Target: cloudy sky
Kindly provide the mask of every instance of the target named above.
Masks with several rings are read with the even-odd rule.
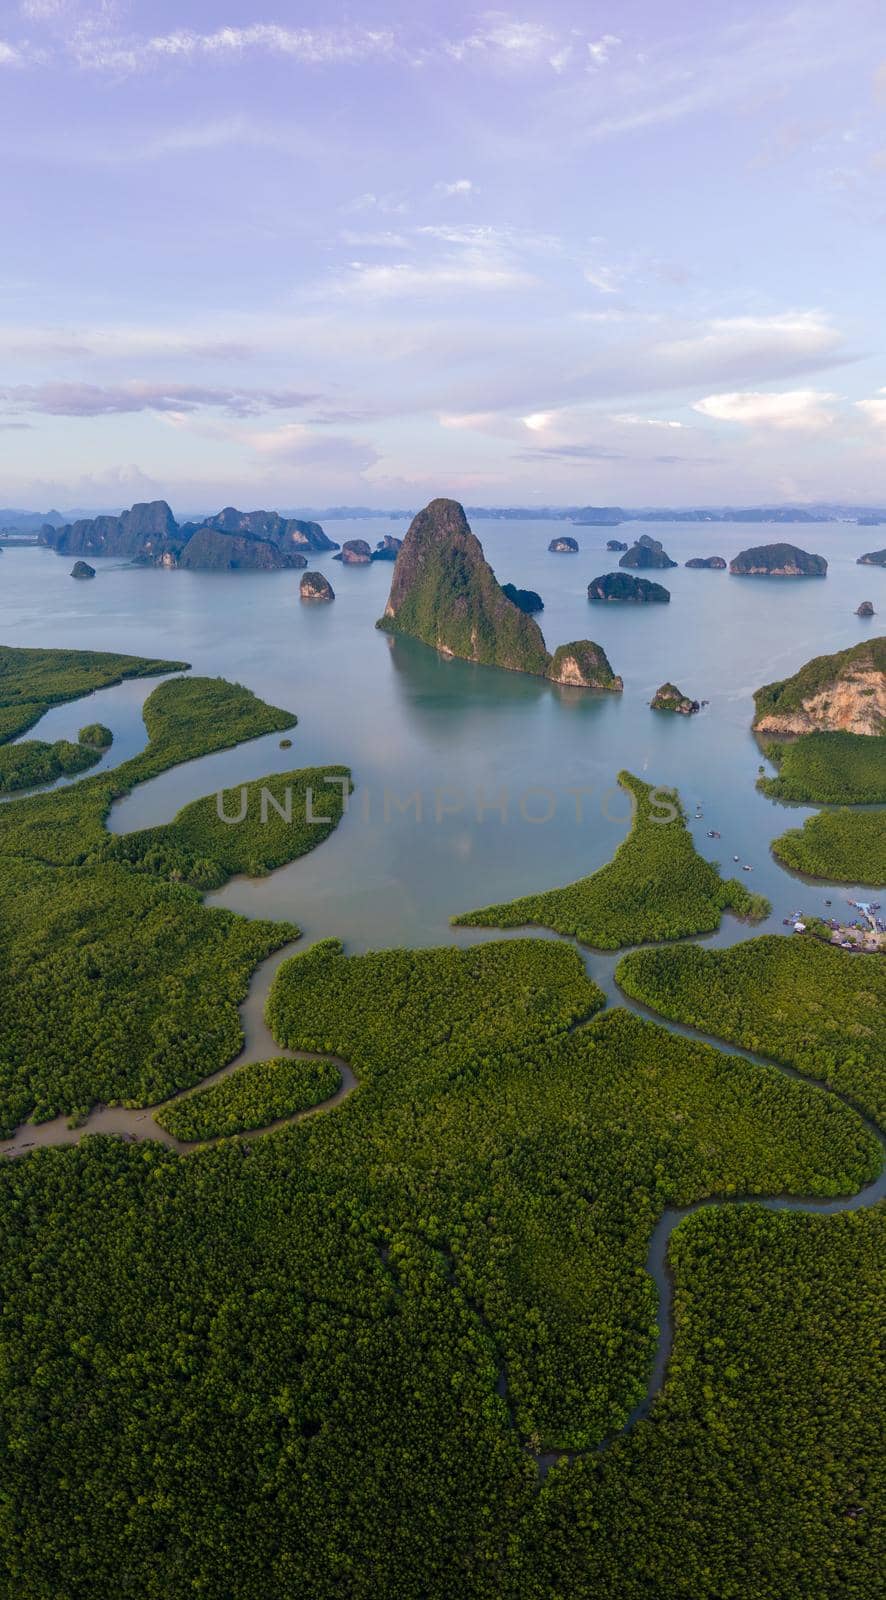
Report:
[[[331,1],[187,0],[24,0],[0,5],[0,191],[4,224],[0,276],[0,505],[112,506],[163,493],[179,513],[220,503],[413,505],[441,492],[475,503],[744,503],[820,498],[886,503],[886,12],[880,0],[783,4],[692,0],[550,0],[497,11],[426,0]]]

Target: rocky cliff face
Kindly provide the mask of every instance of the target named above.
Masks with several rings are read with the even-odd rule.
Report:
[[[869,552],[858,558],[857,564],[876,565],[886,567],[886,549]]]
[[[784,577],[815,576],[826,576],[828,563],[825,558],[802,550],[794,545],[785,543],[776,543],[746,549],[730,562],[729,571],[735,575],[766,575]]]
[[[548,669],[547,675],[552,681],[561,685],[592,688],[622,693],[624,687],[622,678],[614,673],[603,648],[592,641],[582,640],[559,646],[555,652]]]
[[[300,596],[302,600],[323,602],[327,603],[335,600],[334,592],[331,585],[323,574],[312,571],[304,573],[300,581]]]
[[[128,558],[144,565],[234,570],[252,568],[267,570],[307,565],[302,550],[333,550],[339,547],[326,536],[319,524],[280,517],[277,512],[241,512],[230,506],[203,522],[178,525],[166,501],[138,504],[118,516],[100,516],[57,527],[46,523],[40,530],[39,541],[62,554],[90,554]]]
[[[243,512],[233,507],[228,507],[201,523],[189,523],[182,526],[180,533],[183,539],[189,538],[201,528],[206,527],[224,534],[247,536],[272,543],[283,549],[292,547],[298,550],[328,551],[338,549],[338,544],[329,539],[318,523],[282,517],[277,513],[262,510]]]
[[[78,521],[58,527],[46,524],[40,530],[39,541],[62,554],[92,554],[122,557],[132,557],[162,550],[166,543],[177,536],[178,528],[169,505],[162,501],[137,504],[118,516],[102,516]]]
[[[395,561],[403,542],[399,537],[388,534],[378,541],[372,555],[373,561],[380,561],[384,560]]]
[[[358,538],[346,541],[342,546],[340,551],[332,558],[339,561],[346,565],[368,565],[372,559],[372,553],[371,548],[367,541]]]
[[[256,570],[269,571],[287,568],[304,568],[307,564],[306,556],[292,549],[280,548],[277,544],[253,536],[222,533],[208,526],[204,526],[191,536],[177,556],[176,565],[193,570]]]
[[[814,658],[790,678],[763,687],[755,693],[754,730],[779,734],[802,734],[815,731],[845,731],[866,735],[878,735],[886,732],[886,637],[880,636],[833,655]]]
[[[390,595],[379,627],[390,633],[406,633],[449,655],[484,664],[544,675],[550,660],[540,629],[533,619],[523,614],[504,594],[485,558],[480,544],[469,527],[463,508],[455,500],[437,499],[416,516],[408,530],[394,568]]]
[[[626,569],[661,569],[674,567],[678,564],[670,558],[664,550],[661,542],[648,535],[641,535],[634,544],[620,559],[619,566]]]
[[[551,540],[548,547],[549,552],[554,553],[578,553],[579,547],[578,543],[572,536],[558,536]]]
[[[625,572],[607,574],[592,580],[588,587],[588,597],[590,601],[649,603],[653,602],[668,603],[670,599],[670,592],[660,584],[646,579],[634,577]]]
[[[678,687],[672,683],[666,682],[657,690],[650,704],[653,709],[685,715],[697,713],[700,709],[700,702],[691,699],[680,691]]]
[[[96,574],[94,568],[83,560],[76,560],[71,571],[71,577],[78,580],[84,580],[93,579]]]

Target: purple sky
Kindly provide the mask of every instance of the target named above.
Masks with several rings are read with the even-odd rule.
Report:
[[[635,0],[478,10],[463,4],[250,4],[25,0],[0,6],[0,190],[4,223],[0,283],[0,505],[103,506],[164,493],[179,512],[221,504],[415,504],[441,492],[474,502],[678,504],[819,498],[886,503],[886,13],[881,0],[819,0],[797,5]]]

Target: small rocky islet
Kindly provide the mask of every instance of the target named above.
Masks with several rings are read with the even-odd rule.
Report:
[[[299,590],[302,601],[328,603],[333,601],[335,597],[333,589],[328,579],[318,571],[306,571],[301,577]]]
[[[829,564],[824,557],[807,552],[792,544],[778,542],[749,548],[739,553],[729,564],[730,574],[743,576],[810,577],[826,577]]]
[[[701,710],[700,702],[685,695],[677,686],[670,682],[666,682],[658,688],[650,703],[651,709],[690,716]]]
[[[366,540],[358,538],[346,541],[332,559],[340,562],[344,565],[369,565],[373,559],[370,545]]]
[[[666,553],[661,542],[644,533],[636,541],[620,558],[619,567],[627,569],[664,569],[676,567],[677,563]]]
[[[886,548],[881,550],[868,552],[859,557],[856,564],[873,565],[886,567]]]
[[[670,603],[670,593],[664,586],[651,580],[635,577],[626,572],[616,572],[602,575],[592,580],[588,587],[588,600],[595,602]]]
[[[510,583],[502,585],[502,592],[522,611],[528,615],[536,614],[544,609],[544,603],[541,597],[536,591],[519,588]]]
[[[724,558],[718,555],[692,558],[685,562],[685,568],[692,569],[726,570],[728,564]]]
[[[548,546],[549,553],[578,553],[579,547],[577,540],[571,536],[557,536],[551,540]]]
[[[96,574],[96,569],[89,564],[82,560],[77,560],[72,567],[70,576],[77,580],[87,580],[95,578]]]

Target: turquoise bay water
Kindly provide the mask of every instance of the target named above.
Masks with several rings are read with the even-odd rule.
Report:
[[[773,901],[773,929],[794,910],[823,911],[826,897],[840,907],[855,890],[807,884],[780,869],[768,853],[771,839],[810,813],[770,803],[754,789],[760,754],[750,730],[753,688],[790,673],[813,655],[844,648],[883,627],[853,615],[862,598],[886,610],[886,575],[855,563],[869,530],[833,524],[781,529],[732,525],[647,525],[681,565],[658,576],[672,592],[670,606],[589,605],[585,594],[589,580],[617,567],[618,557],[605,551],[606,537],[632,538],[645,528],[569,530],[561,523],[478,521],[473,525],[500,580],[539,590],[546,603],[539,620],[549,646],[587,636],[602,644],[626,685],[622,697],[561,689],[530,677],[448,661],[413,641],[390,639],[373,628],[389,592],[391,565],[349,569],[323,555],[311,563],[329,577],[338,596],[332,606],[307,606],[298,599],[299,574],[209,574],[144,570],[98,559],[95,582],[74,583],[68,562],[43,549],[7,548],[1,557],[0,640],[8,644],[104,649],[187,659],[197,671],[234,678],[300,717],[290,752],[274,736],[182,767],[137,789],[111,816],[115,832],[169,820],[183,803],[217,788],[292,766],[347,762],[358,787],[338,834],[312,855],[262,880],[237,880],[209,899],[248,914],[295,919],[309,938],[338,934],[350,949],[439,942],[452,937],[447,918],[455,912],[570,881],[606,862],[627,829],[628,804],[614,782],[620,767],[680,789],[699,850]],[[144,745],[140,706],[152,683],[129,683],[49,713],[29,737],[72,737],[87,719],[111,726],[116,743],[102,765],[113,766]],[[690,555],[723,554],[784,537],[829,558],[827,580],[737,579],[724,572],[685,570]],[[665,678],[710,706],[689,720],[653,713],[647,702]],[[381,519],[372,524],[335,524],[332,536],[377,538],[406,528]],[[582,547],[578,556],[548,554],[549,539],[572,530]],[[729,941],[747,932],[728,918],[717,940]]]

